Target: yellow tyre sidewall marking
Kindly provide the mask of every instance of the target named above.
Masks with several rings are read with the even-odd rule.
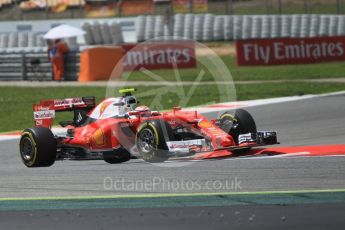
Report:
[[[34,149],[33,158],[29,160],[27,164],[29,165],[27,166],[31,166],[35,163],[37,155],[37,145],[34,138],[33,137],[32,133],[30,132],[23,132],[22,135],[23,136],[27,135],[31,141],[33,145],[33,151]]]
[[[158,148],[159,139],[158,134],[158,132],[156,128],[153,124],[149,123],[144,123],[146,124],[141,124],[143,125],[139,126],[138,131],[139,129],[138,133],[143,129],[148,127],[153,131],[155,135],[156,149]],[[153,158],[154,154],[150,155],[150,157],[146,157],[146,159],[150,159]]]
[[[233,121],[237,122],[237,119],[231,114],[226,113],[226,114],[221,115],[220,119],[222,119],[226,117],[228,117]]]
[[[155,126],[150,123],[148,125],[150,127],[151,127],[154,132],[155,136],[156,145],[158,148],[159,139],[158,135],[158,131],[157,131],[156,127],[153,127]]]

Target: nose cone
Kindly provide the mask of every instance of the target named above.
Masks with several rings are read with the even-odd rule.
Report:
[[[222,147],[227,147],[235,145],[235,143],[232,137],[230,135],[228,136],[223,138],[221,142]]]

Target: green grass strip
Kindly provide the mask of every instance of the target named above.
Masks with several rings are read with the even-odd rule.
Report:
[[[327,203],[341,203],[345,202],[345,189],[330,189],[328,190],[313,190],[279,191],[243,192],[217,193],[164,194],[150,194],[128,195],[103,196],[55,197],[19,198],[4,198],[0,199],[0,211],[19,210],[50,210],[73,209],[92,209],[115,208],[133,208],[188,207],[223,206],[246,205],[281,205]]]
[[[197,57],[200,62],[196,69],[179,69],[178,72],[181,78],[181,81],[195,81],[199,73],[203,70],[204,74],[201,81],[213,81],[217,80],[230,81],[232,80],[237,81],[264,80],[302,80],[309,79],[332,78],[345,78],[345,67],[344,62],[330,62],[310,64],[277,65],[265,66],[238,66],[236,63],[236,57],[232,56],[220,56],[221,61],[223,62],[225,66],[231,73],[232,79],[226,79],[219,76],[219,71],[225,67],[216,66],[211,63],[214,60],[219,60],[219,57],[210,56],[206,57]],[[125,72],[123,78],[128,81],[157,81],[149,75],[139,71],[135,71],[130,73]],[[152,70],[151,72],[158,76],[162,79],[168,81],[176,81],[176,72],[173,70]],[[203,62],[207,62],[205,66],[202,65]],[[211,64],[207,65],[208,61]]]

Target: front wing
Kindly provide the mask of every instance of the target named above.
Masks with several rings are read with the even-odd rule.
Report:
[[[169,153],[171,157],[193,157],[197,156],[202,153],[209,153],[209,155],[218,156],[222,152],[221,156],[231,154],[232,151],[251,148],[256,147],[260,147],[262,146],[280,144],[277,140],[277,133],[274,131],[260,131],[262,132],[242,134],[238,136],[238,145],[231,146],[227,147],[214,149],[205,139],[201,139],[181,141],[171,141],[167,142],[168,150],[169,148]]]

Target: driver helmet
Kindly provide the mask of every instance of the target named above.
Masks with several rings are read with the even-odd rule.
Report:
[[[149,107],[144,105],[142,105],[137,107],[136,107],[135,111],[141,112],[141,116],[151,116],[151,111]]]
[[[138,102],[135,96],[131,95],[132,96],[125,96],[124,99],[125,104],[129,109],[130,111],[134,110],[134,108],[138,103]]]

